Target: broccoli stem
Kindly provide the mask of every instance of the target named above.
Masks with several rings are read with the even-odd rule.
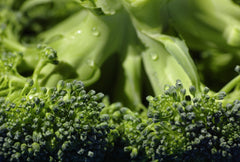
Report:
[[[0,96],[8,96],[10,95],[11,97],[13,93],[14,95],[14,91],[15,92],[22,89],[24,87],[26,80],[25,78],[15,73],[10,75],[9,74],[6,78],[6,81],[5,78],[3,82],[4,82],[9,86],[5,88],[7,89],[1,89],[0,92]],[[1,83],[0,87],[3,84],[5,83]]]
[[[26,48],[17,42],[4,38],[2,41],[2,43],[5,47],[6,48],[12,51],[16,51],[23,52],[27,49]]]
[[[44,60],[41,59],[37,65],[34,71],[33,76],[33,81],[36,82],[38,81],[38,77],[42,69],[47,63],[47,62],[48,61]]]
[[[240,84],[240,75],[239,75],[233,79],[224,86],[219,92],[224,92],[228,93],[238,84]]]

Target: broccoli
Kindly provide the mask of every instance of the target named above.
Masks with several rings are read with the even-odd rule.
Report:
[[[9,51],[13,51],[22,52],[24,56],[22,64],[18,68],[21,73],[29,73],[33,71],[38,61],[36,54],[36,43],[45,44],[50,47],[55,49],[58,53],[59,65],[57,66],[47,66],[42,69],[41,76],[41,80],[39,77],[40,84],[48,87],[55,86],[58,80],[63,79],[79,79],[83,81],[85,85],[91,84],[99,77],[100,73],[99,67],[109,56],[114,53],[117,46],[117,42],[115,47],[113,44],[114,40],[112,36],[112,28],[116,28],[116,21],[122,17],[113,20],[110,16],[103,19],[99,19],[91,13],[84,10],[80,10],[80,11],[61,23],[45,32],[41,32],[38,39],[35,44],[35,42],[25,45],[21,43],[17,40],[11,40],[8,36],[3,36],[2,41],[2,46]],[[112,42],[112,48],[104,48],[108,42]],[[90,47],[98,42],[99,42],[99,46],[94,49]],[[81,20],[76,26],[73,26],[73,22],[79,22]],[[85,41],[85,37],[88,37],[88,42]],[[81,49],[77,44],[81,43]],[[115,41],[122,41],[120,39]],[[105,25],[106,22],[109,25]],[[84,54],[88,52],[88,55]]]
[[[230,103],[237,99],[239,100],[240,92],[240,66],[238,65],[237,65],[234,70],[238,73],[238,76],[235,77],[224,86],[220,91],[223,91],[227,93],[227,95],[224,100],[223,103]]]
[[[182,36],[187,43],[189,47],[196,49],[212,48],[217,49],[222,49],[231,52],[238,50],[239,46],[239,29],[240,25],[238,16],[240,12],[239,10],[239,6],[235,4],[231,1],[227,0],[215,1],[217,0],[210,1],[192,0],[194,1],[184,0],[179,1],[175,0],[171,0],[168,5],[168,11],[174,27]],[[188,21],[182,21],[184,17]]]
[[[23,54],[20,52],[13,52],[3,51],[5,52],[1,53],[0,60],[0,75],[1,73],[0,80],[1,80],[0,87],[0,96],[8,96],[6,95],[11,94],[15,91],[21,90],[24,86],[27,79],[26,77],[22,76],[19,72],[17,68],[19,64],[21,64],[23,58]],[[36,65],[35,71],[33,73],[32,78],[36,83],[38,80],[40,71],[48,64],[58,64],[57,55],[56,51],[53,49],[44,45],[39,45],[36,49],[37,52],[35,58],[39,60],[38,61]],[[35,85],[39,86],[38,84]]]
[[[147,1],[125,1],[122,3],[124,10],[126,10],[130,18],[137,35],[143,46],[141,52],[144,68],[151,82],[151,85],[155,93],[163,92],[163,88],[164,84],[174,84],[176,79],[181,79],[183,83],[189,86],[192,84],[194,84],[198,90],[199,86],[199,82],[196,69],[192,59],[191,58],[187,47],[183,41],[175,37],[170,36],[163,33],[164,29],[167,25],[166,23],[168,17],[166,9],[167,5],[166,1],[159,1],[155,0],[151,1],[145,0]],[[159,70],[157,69],[165,69],[165,71]],[[177,68],[179,71],[174,73]],[[144,13],[140,12],[144,10]],[[168,63],[172,65],[170,67]],[[154,68],[151,66],[157,66]],[[168,75],[164,74],[168,72]],[[174,74],[171,77],[170,74]]]
[[[0,161],[79,161],[86,162],[97,161],[101,162],[120,161],[238,161],[240,152],[239,117],[240,108],[239,25],[239,8],[238,1],[222,0],[202,1],[194,0],[54,0],[10,0],[0,2]]]
[[[0,102],[1,107],[0,130],[0,155],[5,159],[9,161],[100,161],[104,158],[104,153],[107,149],[109,142],[108,138],[110,130],[112,129],[108,122],[108,116],[106,115],[101,116],[100,113],[104,106],[104,105],[101,101],[104,95],[101,93],[97,93],[92,90],[87,92],[84,87],[82,82],[76,81],[66,83],[63,81],[59,81],[57,87],[48,89],[43,87],[36,87],[31,79],[30,81],[26,83],[22,91],[16,92],[17,96],[13,93],[5,97],[1,97]]]
[[[181,82],[177,81],[175,86],[168,86],[163,94],[155,97],[149,96],[147,99],[149,103],[147,116],[147,120],[141,120],[143,117],[136,119],[128,114],[124,116],[130,116],[132,122],[125,127],[125,132],[128,133],[128,137],[130,141],[126,147],[125,145],[125,150],[130,152],[132,159],[139,158],[138,155],[145,157],[141,160],[166,161],[224,161],[229,160],[234,161],[238,159],[240,150],[239,144],[240,138],[239,133],[240,129],[239,124],[240,101],[236,100],[231,104],[222,105],[221,101],[226,94],[222,92],[215,96],[208,95],[209,88],[205,87],[201,95],[197,96],[195,87],[191,86],[189,90],[191,94],[188,95]],[[129,126],[131,126],[131,131],[128,132]],[[146,157],[142,156],[145,154]],[[128,121],[123,121],[124,123]]]
[[[193,52],[192,56],[196,61],[199,72],[204,75],[201,76],[204,84],[206,84],[213,90],[217,91],[231,79],[235,75],[232,70],[237,63],[238,65],[240,61],[239,48],[240,43],[239,38],[240,31],[239,14],[240,14],[239,5],[237,5],[230,0],[213,1],[189,0],[171,0],[168,4],[168,14],[170,22],[170,26],[178,33],[174,35],[179,35],[185,40],[187,45]],[[218,84],[213,83],[217,78]],[[225,74],[223,78],[221,75]]]
[[[105,161],[130,161],[134,160],[138,161],[139,160],[141,161],[145,159],[146,160],[147,158],[144,151],[140,150],[139,151],[137,147],[135,148],[137,141],[140,141],[140,137],[139,130],[135,127],[142,128],[145,126],[146,117],[146,113],[141,113],[141,114],[126,107],[125,107],[120,103],[119,102],[111,104],[105,102],[106,106],[105,107],[102,111],[101,113],[102,115],[107,114],[109,117],[109,123],[114,126],[115,129],[111,131],[112,135],[111,137],[112,144],[108,151],[104,160]]]
[[[3,23],[6,27],[3,31],[3,35],[1,40],[1,47],[6,50],[12,52],[20,52],[24,55],[22,61],[17,67],[20,74],[27,76],[31,76],[38,62],[36,44],[43,44],[57,51],[59,61],[58,65],[49,64],[41,69],[38,79],[39,85],[47,87],[54,87],[59,80],[80,80],[88,87],[93,86],[100,79],[104,72],[103,65],[110,59],[111,64],[109,68],[113,68],[114,63],[111,63],[112,58],[119,60],[116,64],[117,73],[115,75],[116,79],[114,88],[110,89],[111,100],[122,102],[133,110],[140,110],[144,109],[142,100],[145,96],[142,95],[143,90],[142,86],[150,87],[157,94],[162,93],[164,84],[174,84],[176,79],[181,79],[185,86],[195,85],[199,92],[200,84],[195,65],[184,42],[175,37],[161,34],[166,22],[164,18],[165,14],[166,3],[155,1],[146,1],[143,3],[134,3],[126,1],[122,3],[118,2],[114,6],[111,2],[101,3],[93,1],[77,1],[82,6],[66,18],[53,25],[53,27],[37,32],[34,39],[23,37],[11,39],[8,33],[16,33],[11,35],[18,35],[28,29],[28,25],[24,25],[33,19],[27,14],[31,7],[39,7],[46,4],[37,0],[34,2],[27,1],[20,5],[19,11],[24,16],[19,18],[20,22],[27,19],[25,23],[17,23],[21,31],[16,31],[4,21]],[[148,18],[154,16],[156,11],[161,13],[154,23],[150,23]],[[142,17],[138,10],[141,6],[145,6],[145,16]],[[151,85],[139,81],[144,77],[145,73]],[[10,8],[8,11],[13,14],[16,12]],[[119,29],[119,20],[124,25]],[[113,8],[108,8],[107,5],[113,5]],[[153,26],[157,26],[156,30],[152,30]],[[105,88],[99,91],[106,92]],[[150,10],[154,6],[154,10]],[[156,21],[159,19],[164,21]]]
[[[0,99],[0,157],[8,161],[94,161],[103,159],[107,149],[111,144],[111,140],[109,140],[111,135],[110,131],[115,128],[109,124],[107,115],[99,115],[104,106],[102,100],[104,96],[102,93],[97,93],[93,90],[86,91],[83,83],[79,81],[65,82],[60,80],[55,88],[50,88],[41,87],[38,81],[39,74],[44,67],[49,63],[56,64],[58,63],[56,51],[49,47],[39,45],[39,60],[33,73],[32,77],[25,77],[19,74],[16,68],[23,56],[21,53],[2,53],[0,63],[1,70]]]
[[[212,89],[210,90],[217,91],[218,91],[225,85],[234,77],[236,76],[236,72],[233,70],[235,66],[235,65],[239,64],[239,60],[238,56],[234,55],[230,52],[226,52],[213,49],[209,49],[209,50],[204,51],[201,53],[192,56],[199,57],[196,61],[196,65],[198,68],[198,70],[201,75],[201,79],[204,83],[206,85]],[[217,79],[217,83],[215,82]]]

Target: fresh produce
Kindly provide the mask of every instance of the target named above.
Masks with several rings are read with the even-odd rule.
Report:
[[[233,161],[239,160],[240,146],[240,37],[240,7],[238,1],[222,0],[44,0],[1,0],[0,5],[0,161],[82,161],[86,162],[97,161]]]

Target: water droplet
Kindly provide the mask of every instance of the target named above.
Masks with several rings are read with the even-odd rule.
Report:
[[[29,97],[30,101],[33,97],[31,94]]]
[[[94,67],[95,65],[95,64],[94,60],[88,60],[88,64],[90,67]]]
[[[154,61],[158,59],[158,57],[157,53],[150,53],[151,57]]]
[[[115,10],[111,10],[106,13],[109,15],[113,15],[117,12]]]
[[[81,34],[82,32],[83,31],[79,30],[75,33],[77,34]]]
[[[93,26],[92,30],[92,34],[95,36],[100,36],[100,33],[95,26],[94,28]]]

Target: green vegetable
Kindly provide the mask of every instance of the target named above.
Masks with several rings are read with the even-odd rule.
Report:
[[[17,67],[21,62],[23,58],[23,54],[18,52],[13,52],[15,53],[5,51],[1,53],[0,66],[0,75],[1,73],[0,80],[1,80],[0,85],[0,96],[6,96],[11,95],[16,91],[18,91],[24,88],[25,83],[27,79],[23,76],[19,74]],[[45,66],[49,63],[52,64],[58,64],[57,55],[55,50],[49,47],[39,45],[36,49],[36,54],[35,59],[39,59],[38,60],[34,73],[33,71],[32,79],[36,82],[38,82],[39,74],[42,69]],[[37,83],[36,86],[40,86]]]
[[[32,78],[27,78],[20,75],[17,71],[16,66],[22,58],[22,54],[6,53],[1,54],[0,68],[1,76],[0,92],[2,97],[0,97],[0,156],[9,161],[96,161],[100,161],[104,158],[104,154],[111,143],[110,139],[111,135],[110,131],[115,128],[109,124],[107,115],[99,115],[104,106],[102,100],[104,96],[102,93],[96,93],[94,90],[86,91],[83,83],[79,81],[65,82],[60,80],[55,88],[49,88],[41,87],[38,83],[38,77],[41,69],[49,63],[57,63],[57,57],[56,53],[52,48],[46,47],[39,47],[39,60],[34,72]]]
[[[177,81],[176,86],[171,86],[166,90],[164,94],[154,97],[149,96],[148,99],[149,103],[148,112],[148,120],[141,122],[132,128],[133,130],[129,133],[128,138],[136,140],[130,143],[130,145],[126,147],[131,153],[131,157],[135,159],[137,152],[144,153],[148,157],[143,159],[146,159],[160,161],[206,161],[210,160],[217,161],[229,160],[232,161],[237,160],[240,149],[239,146],[239,115],[240,101],[236,100],[231,104],[224,106],[222,104],[219,100],[223,99],[225,93],[220,93],[214,97],[208,96],[209,88],[204,88],[203,92],[198,98],[195,93],[195,87],[190,87],[191,96],[185,94],[186,90],[182,86],[181,82]],[[130,137],[135,134],[134,138]]]
[[[97,161],[101,162],[116,161],[238,161],[240,152],[240,129],[239,125],[240,101],[240,70],[239,66],[240,58],[240,23],[239,19],[240,7],[238,1],[224,0],[213,1],[201,0],[150,0],[9,0],[0,2],[0,161],[82,161],[86,162]]]
[[[239,6],[235,5],[232,1],[227,0],[215,1],[216,0],[210,1],[192,0],[194,1],[186,0],[179,0],[181,1],[174,0],[170,0],[168,7],[169,14],[172,20],[173,25],[176,29],[183,37],[186,41],[189,46],[195,49],[214,48],[227,50],[233,52],[239,48],[239,43],[240,25],[238,16],[240,12],[239,10]],[[181,21],[184,19],[189,21]]]
[[[122,97],[114,97],[113,99],[124,101],[131,107],[142,107],[142,93],[141,83],[135,84],[142,76],[143,71],[145,70],[150,81],[155,94],[162,93],[164,84],[174,83],[176,79],[181,79],[186,86],[195,85],[199,92],[199,81],[195,66],[189,54],[185,43],[177,38],[161,34],[161,30],[164,25],[161,21],[156,21],[152,24],[148,22],[148,18],[153,16],[156,12],[160,12],[165,7],[165,3],[153,2],[146,1],[143,3],[132,4],[127,1],[114,7],[110,9],[105,5],[111,2],[102,3],[91,3],[87,1],[80,1],[79,3],[88,8],[101,15],[95,15],[88,10],[79,8],[79,11],[45,31],[37,33],[37,38],[26,45],[20,42],[21,39],[17,38],[12,41],[7,34],[3,35],[2,42],[3,48],[13,52],[23,52],[23,61],[18,67],[20,73],[31,75],[37,63],[35,44],[40,43],[50,47],[57,51],[59,63],[58,65],[48,65],[42,69],[38,80],[41,85],[49,87],[55,86],[60,79],[69,80],[79,79],[87,86],[92,85],[98,81],[102,72],[101,68],[106,61],[112,57],[116,57],[120,59],[118,66],[124,74],[122,83],[118,83],[123,87],[117,85],[114,91],[125,90]],[[28,13],[28,9],[31,10],[28,6],[37,7],[41,4],[26,1],[20,6],[22,13]],[[146,6],[145,17],[139,18],[141,15],[138,10],[141,6]],[[131,67],[129,60],[131,56],[138,60],[136,67]],[[156,30],[152,30],[152,26],[159,26]],[[9,13],[15,13],[10,8]],[[162,13],[158,19],[163,19]],[[118,28],[120,20],[122,27]],[[155,10],[150,10],[153,5]],[[29,17],[29,21],[34,18]],[[141,63],[144,63],[143,69]],[[20,28],[24,28],[23,24]]]
[[[170,24],[178,33],[177,35],[181,36],[186,42],[186,43],[191,50],[195,50],[192,56],[199,62],[198,68],[203,75],[203,83],[209,85],[213,90],[217,91],[232,78],[236,75],[233,72],[234,67],[240,62],[240,57],[239,48],[240,42],[239,38],[240,32],[239,13],[240,15],[239,5],[237,5],[230,0],[213,1],[187,0],[171,0],[168,5],[168,9]],[[214,82],[216,79],[219,80],[217,85]],[[195,56],[198,55],[200,52],[200,56]],[[222,74],[226,74],[223,77]]]
[[[108,138],[111,127],[108,122],[108,115],[100,116],[100,113],[104,106],[104,105],[101,101],[104,94],[93,91],[85,91],[82,82],[73,81],[72,83],[64,83],[63,81],[59,81],[57,87],[49,89],[42,87],[41,88],[36,86],[31,81],[26,83],[24,89],[16,94],[13,93],[6,97],[0,99],[1,110],[0,127],[0,156],[11,161],[102,161],[103,158],[109,144]]]

